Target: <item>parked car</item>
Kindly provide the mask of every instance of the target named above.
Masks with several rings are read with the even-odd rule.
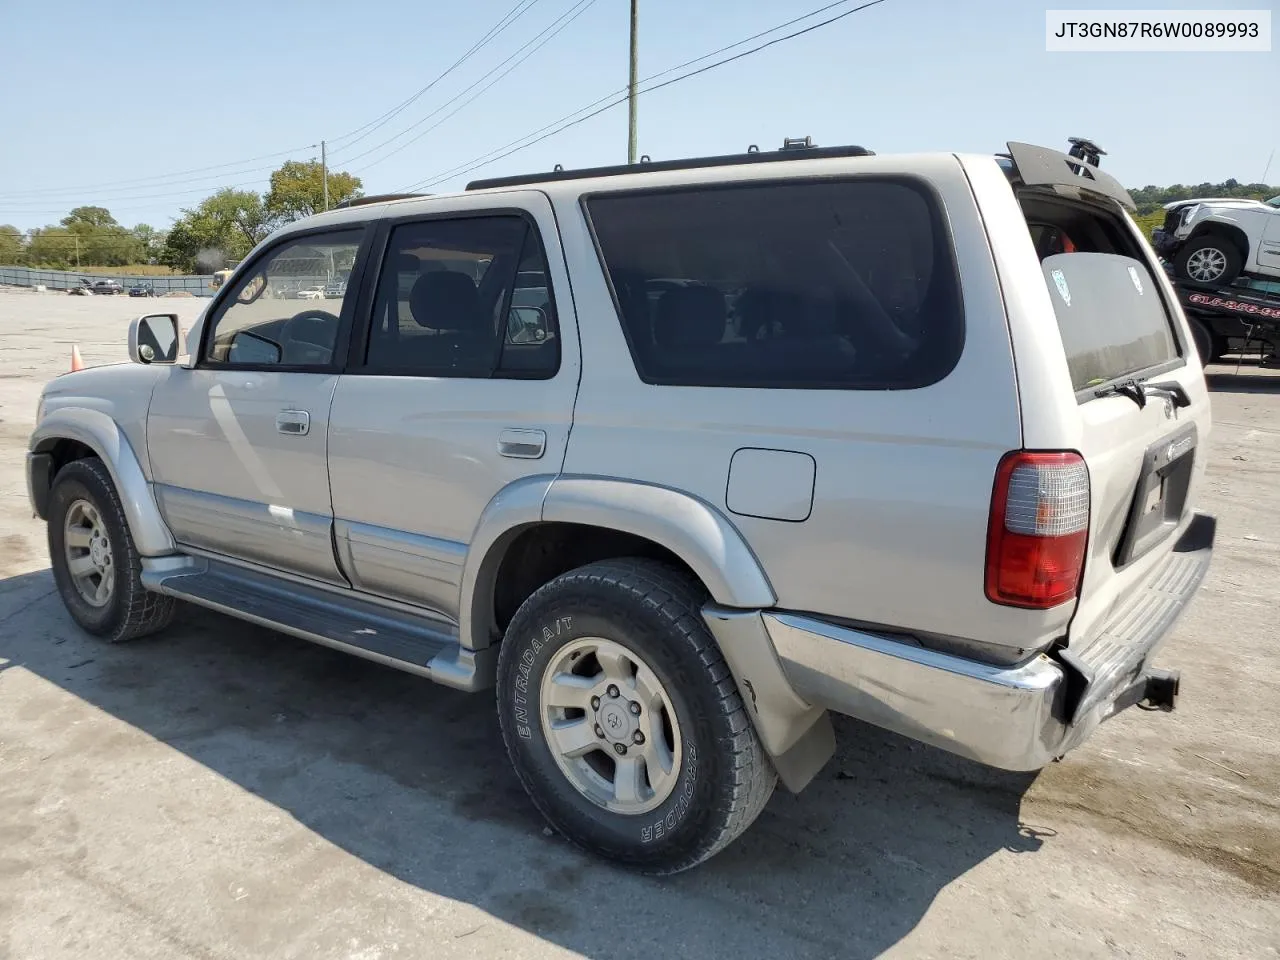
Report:
[[[89,296],[93,294],[93,290],[91,282],[86,278],[81,278],[78,284],[68,288],[68,295]]]
[[[861,147],[809,148],[474,182],[464,194],[332,210],[284,228],[240,265],[198,320],[180,357],[176,315],[143,316],[129,330],[130,364],[63,375],[44,388],[26,468],[34,511],[47,522],[55,585],[74,621],[109,642],[161,631],[183,599],[466,691],[492,691],[506,751],[533,803],[557,830],[583,848],[651,873],[672,873],[705,861],[752,824],[777,783],[801,791],[834,753],[833,710],[999,768],[1032,771],[1066,754],[1129,704],[1172,710],[1179,676],[1152,663],[1163,639],[1206,575],[1216,522],[1199,510],[1210,425],[1209,395],[1186,320],[1115,179],[1057,151],[1014,142],[1006,155],[871,155]],[[302,256],[358,264],[347,288],[370,296],[316,307],[262,297]],[[1037,249],[1035,240],[1071,232],[1071,250]]]
[[[326,299],[325,289],[324,285],[315,285],[310,287],[300,288],[297,293],[297,299],[320,300]]]
[[[130,287],[129,292],[129,297],[156,297],[155,287],[152,283],[139,281]]]
[[[1152,242],[1159,254],[1171,261],[1178,279],[1205,286],[1228,286],[1243,274],[1265,279],[1280,279],[1280,200],[1280,195],[1265,202],[1241,199],[1194,199],[1165,204],[1165,221],[1152,232]]]
[[[91,289],[94,294],[105,295],[117,295],[123,293],[123,287],[119,282],[111,279],[100,279],[93,282]]]
[[[322,290],[324,299],[340,299],[346,294],[346,281],[334,281],[324,285]]]

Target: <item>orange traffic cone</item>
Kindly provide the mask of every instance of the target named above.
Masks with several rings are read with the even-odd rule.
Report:
[[[71,362],[70,371],[73,372],[79,371],[84,369],[84,363],[79,349],[78,344],[73,344],[71,355]]]

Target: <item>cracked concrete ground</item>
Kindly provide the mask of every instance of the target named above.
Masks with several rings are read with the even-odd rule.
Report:
[[[638,878],[582,856],[546,832],[508,769],[488,696],[469,696],[224,617],[190,609],[165,635],[114,648],[97,643],[74,628],[53,591],[42,524],[30,518],[22,458],[41,384],[66,369],[73,341],[90,365],[124,359],[126,321],[139,310],[174,309],[192,320],[201,301],[85,298],[0,291],[0,960],[152,958],[598,958],[1038,957],[1263,958],[1280,956],[1280,701],[1280,371],[1212,366],[1215,423],[1208,480],[1199,505],[1219,514],[1219,542],[1208,582],[1160,656],[1183,674],[1183,696],[1174,715],[1126,711],[1065,760],[1034,776],[995,772],[848,720],[837,723],[841,749],[813,786],[798,798],[779,791],[758,823],[730,849],[697,871],[662,881]]]

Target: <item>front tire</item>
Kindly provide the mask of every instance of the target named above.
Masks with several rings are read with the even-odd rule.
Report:
[[[68,612],[83,630],[114,644],[156,632],[170,623],[177,609],[174,598],[144,590],[141,581],[142,565],[109,472],[100,460],[90,458],[70,462],[59,471],[51,488],[47,530],[50,556],[55,583]]]
[[[1174,260],[1175,273],[1180,278],[1192,283],[1210,286],[1221,286],[1233,283],[1243,267],[1243,258],[1234,243],[1219,234],[1205,234],[1190,241],[1180,249]]]
[[[668,874],[691,868],[723,849],[757,818],[775,787],[776,774],[758,739],[731,674],[700,613],[706,592],[673,567],[647,559],[600,561],[569,572],[543,586],[524,602],[509,626],[499,656],[497,701],[500,724],[510,760],[535,806],[562,835],[588,851],[649,873]]]

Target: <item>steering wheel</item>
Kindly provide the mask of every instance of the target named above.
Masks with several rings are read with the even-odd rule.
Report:
[[[309,308],[288,319],[281,330],[282,362],[287,364],[308,363],[331,363],[339,321],[338,316],[323,310]]]

